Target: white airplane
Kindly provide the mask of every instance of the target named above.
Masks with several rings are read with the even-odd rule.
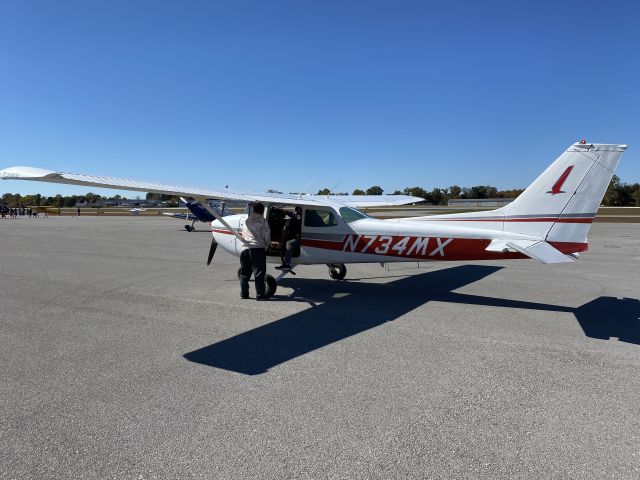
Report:
[[[0,178],[30,180],[178,195],[195,199],[205,206],[209,199],[260,202],[266,205],[265,214],[271,226],[272,244],[267,254],[269,263],[280,263],[282,218],[282,207],[302,207],[304,213],[298,254],[293,260],[293,265],[327,264],[331,278],[342,279],[346,276],[346,264],[460,260],[465,261],[517,259],[530,258],[544,264],[572,262],[588,248],[587,234],[621,156],[628,145],[608,144],[588,144],[584,140],[572,145],[527,188],[517,199],[505,207],[489,211],[384,220],[373,219],[353,207],[408,204],[421,200],[415,197],[395,196],[374,197],[354,196],[298,196],[294,195],[235,193],[224,190],[217,191],[79,174],[62,173],[27,167],[12,167],[0,171]],[[211,260],[218,245],[231,254],[239,256],[245,244],[240,234],[248,214],[221,217],[214,209],[209,209],[215,220],[211,222],[212,240],[207,265]],[[278,278],[267,275],[267,296],[274,295],[279,279],[291,272],[283,271]]]
[[[146,209],[137,207],[136,207],[129,210],[130,213],[135,216],[140,215],[141,213],[146,211]]]

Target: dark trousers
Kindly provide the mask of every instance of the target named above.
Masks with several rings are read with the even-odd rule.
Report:
[[[297,239],[291,239],[286,242],[286,248],[285,253],[283,259],[283,263],[290,265],[294,251],[298,248],[299,244],[299,240]]]
[[[241,268],[240,283],[242,296],[248,296],[249,292],[249,280],[253,272],[254,277],[256,293],[259,297],[265,294],[266,259],[266,252],[264,248],[253,248],[242,250],[240,258]]]

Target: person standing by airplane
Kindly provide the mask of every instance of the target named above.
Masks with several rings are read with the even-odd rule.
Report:
[[[256,293],[256,300],[266,300],[266,294],[265,280],[266,272],[266,250],[269,248],[271,239],[269,226],[264,216],[264,205],[260,203],[255,203],[252,208],[252,212],[245,222],[242,231],[242,237],[246,242],[240,257],[241,269],[240,281],[241,291],[241,298],[245,299],[249,298],[249,279],[253,271]]]
[[[286,248],[282,259],[283,264],[274,268],[280,270],[292,270],[291,262],[294,251],[298,249],[301,234],[302,218],[302,207],[296,206],[294,211],[287,211],[286,215],[290,217],[286,222],[284,227],[281,245]]]

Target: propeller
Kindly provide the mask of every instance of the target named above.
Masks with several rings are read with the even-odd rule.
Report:
[[[217,248],[218,244],[214,237],[212,237],[212,240],[209,252],[207,261],[207,265],[211,265],[210,264]]]

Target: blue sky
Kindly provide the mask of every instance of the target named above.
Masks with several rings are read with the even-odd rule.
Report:
[[[339,192],[379,184],[388,192],[408,186],[435,186],[492,184],[502,188],[525,187],[571,143],[580,140],[630,144],[618,172],[624,182],[640,182],[640,6],[635,2],[576,2],[276,1],[0,1],[0,168],[19,165],[200,186],[260,190],[272,188],[287,192],[335,186]],[[82,194],[86,188],[13,181],[0,182],[0,192]]]

